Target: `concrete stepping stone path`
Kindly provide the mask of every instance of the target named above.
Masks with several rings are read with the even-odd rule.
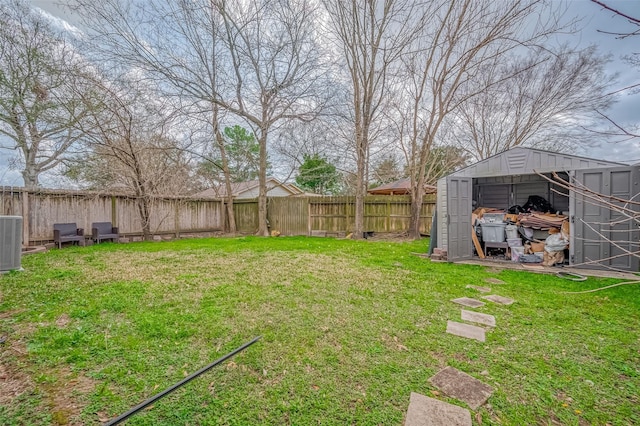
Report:
[[[410,403],[406,415],[404,425],[407,426],[472,426],[472,422],[470,413],[467,409],[412,392],[410,398]]]
[[[451,300],[452,302],[465,306],[469,307],[474,308],[480,307],[485,305],[485,303],[475,299],[464,297],[460,298],[459,298]]]
[[[507,283],[499,279],[495,278],[486,278],[485,281],[486,282],[490,284],[494,284],[499,285],[505,284]]]
[[[484,328],[468,324],[451,321],[447,321],[447,327],[446,332],[457,336],[476,340],[481,342],[485,342],[486,338]]]
[[[483,296],[482,298],[499,304],[506,305],[510,305],[514,303],[516,301],[513,299],[497,295],[489,295],[487,296]]]
[[[493,327],[497,326],[496,325],[495,317],[492,315],[485,314],[472,311],[468,311],[463,309],[461,311],[461,320],[473,322]]]
[[[487,293],[491,291],[491,289],[487,287],[478,286],[474,285],[467,285],[466,288],[468,288],[476,290],[483,293]]]
[[[471,409],[475,410],[486,402],[493,392],[493,388],[467,374],[452,367],[446,367],[428,380],[432,384],[449,396],[457,399],[466,403]]]

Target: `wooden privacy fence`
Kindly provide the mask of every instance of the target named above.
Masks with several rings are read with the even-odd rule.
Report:
[[[110,221],[117,227],[122,235],[135,238],[142,236],[142,224],[138,211],[138,201],[135,197],[76,191],[48,190],[27,190],[23,188],[0,187],[0,214],[23,216],[23,239],[26,245],[53,241],[53,224],[74,222],[85,231],[85,235],[90,235],[92,222]],[[270,231],[278,231],[282,235],[343,235],[352,231],[354,225],[355,197],[273,197],[268,199],[268,218]],[[192,234],[204,234],[223,231],[226,219],[223,201],[218,199],[203,199],[184,197],[169,197],[151,199],[150,231],[154,235],[177,237]],[[365,231],[382,232],[403,232],[408,230],[410,215],[410,198],[406,196],[366,196],[365,201]],[[234,200],[234,210],[238,233],[254,234],[258,227],[258,200]],[[435,207],[435,196],[427,195],[423,202],[421,214],[421,233],[429,234]]]
[[[278,232],[282,235],[321,235],[344,234],[352,231],[354,226],[355,204],[355,197],[349,196],[335,197],[319,196],[317,197],[274,197],[268,199],[267,216],[270,230]],[[411,201],[409,196],[391,196],[380,195],[365,197],[364,230],[382,233],[407,231],[409,227]],[[234,210],[238,231],[242,233],[254,233],[258,226],[257,220],[258,206],[256,200],[234,200]],[[435,195],[425,195],[421,210],[421,233],[430,234],[431,223],[435,208]]]
[[[109,195],[75,191],[30,190],[4,187],[0,191],[0,214],[23,216],[23,237],[24,245],[53,241],[53,223],[76,223],[78,227],[83,228],[85,235],[91,235],[91,222],[110,222],[117,226],[121,235],[135,237],[142,235],[142,224],[138,211],[137,198],[120,195]],[[170,235],[179,236],[183,234],[221,231],[224,226],[224,210],[221,200],[206,200],[191,198],[153,198],[150,203],[150,232],[155,235]]]

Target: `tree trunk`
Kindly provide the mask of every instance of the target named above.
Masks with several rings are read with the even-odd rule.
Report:
[[[256,234],[260,236],[269,236],[269,232],[267,220],[267,193],[266,182],[267,160],[267,152],[266,148],[267,140],[267,130],[261,128],[259,142],[260,151],[259,172],[259,185],[258,208],[258,229]]]
[[[360,151],[363,151],[362,147],[358,146],[358,152],[356,183],[355,206],[355,211],[353,237],[355,239],[362,239],[364,230],[364,200],[366,189],[365,164],[365,155]]]
[[[38,174],[36,170],[32,166],[26,165],[24,170],[22,172],[23,179],[24,181],[24,185],[27,189],[31,189],[35,188],[39,185]]]
[[[213,111],[212,118],[212,125],[214,129],[215,137],[221,157],[223,175],[224,175],[226,194],[225,201],[225,205],[227,221],[225,225],[226,231],[232,234],[235,234],[237,230],[233,202],[233,197],[231,181],[231,175],[223,136],[220,130],[218,119],[218,107],[216,104],[212,104]]]
[[[149,199],[144,195],[138,198],[138,209],[140,218],[142,223],[143,239],[146,241],[152,240],[150,226],[150,214]]]
[[[420,220],[422,205],[424,194],[424,176],[421,175],[418,179],[418,181],[411,185],[411,203],[410,212],[409,237],[413,239],[421,239],[420,226]]]

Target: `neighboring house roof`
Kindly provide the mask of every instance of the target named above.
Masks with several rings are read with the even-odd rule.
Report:
[[[284,183],[273,177],[267,177],[267,192],[269,196],[291,196],[305,193],[294,184]],[[256,180],[241,182],[235,182],[231,184],[233,198],[254,198],[257,194],[259,187],[259,181]],[[194,195],[194,197],[201,198],[221,198],[227,196],[226,185],[220,185],[216,187],[209,188]]]
[[[388,183],[372,189],[368,190],[368,194],[381,195],[397,195],[410,194],[411,190],[411,182],[409,178],[405,178],[392,182]],[[425,194],[431,194],[436,192],[436,187],[431,185],[425,185]]]

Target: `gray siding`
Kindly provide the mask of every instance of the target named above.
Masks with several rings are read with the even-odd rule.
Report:
[[[472,201],[472,183],[473,179],[468,177],[450,177],[447,178],[447,189],[448,193],[447,202],[448,212],[446,220],[448,231],[447,258],[452,261],[467,259],[472,257],[471,225]]]
[[[623,204],[614,200],[634,200],[639,198],[640,168],[636,167],[622,168],[581,171],[576,171],[576,182],[585,186],[596,193],[603,194],[604,198],[575,194],[575,212],[574,227],[575,231],[572,235],[575,257],[574,261],[577,266],[596,267],[601,266],[635,272],[639,269],[639,257],[627,255],[638,251],[640,235],[636,222],[631,216],[630,211],[637,212],[640,208],[633,204]],[[623,213],[613,208],[601,199],[607,200],[606,196],[613,196],[613,202],[630,210]]]
[[[446,178],[444,178],[437,181],[437,198],[436,202],[437,224],[437,236],[438,245],[442,248],[447,249],[448,233],[446,218],[447,216],[447,185]]]
[[[616,163],[545,151],[528,148],[517,147],[486,159],[453,173],[452,176],[479,177],[534,174],[538,172],[563,171],[623,166],[624,164]]]

